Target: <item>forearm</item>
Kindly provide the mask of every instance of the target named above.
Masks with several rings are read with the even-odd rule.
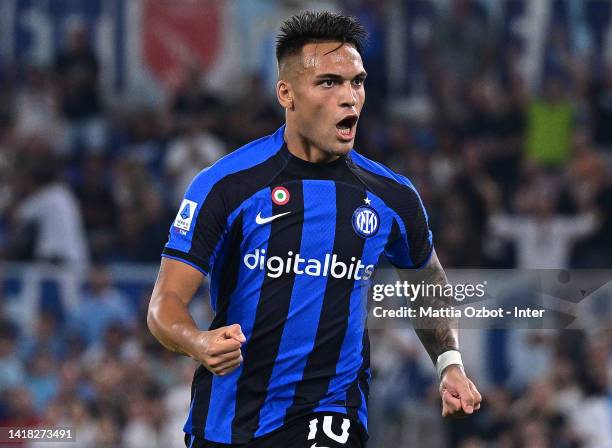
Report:
[[[453,317],[429,317],[422,313],[417,312],[412,319],[415,332],[435,365],[439,355],[447,351],[459,349],[458,334],[458,321]],[[429,263],[421,270],[417,272],[411,271],[399,271],[403,280],[418,283],[423,282],[424,285],[437,285],[441,287],[429,289],[443,290],[448,283],[446,276],[434,252]],[[412,303],[424,308],[430,308],[435,311],[448,308],[453,298],[441,294],[435,295],[423,294]],[[445,313],[428,313],[434,316],[440,315],[444,316]]]
[[[422,321],[414,325],[421,328],[415,328],[416,333],[429,355],[433,363],[436,364],[439,356],[443,353],[450,350],[459,350],[458,335],[458,330],[453,327],[451,319],[441,318],[415,318]],[[442,305],[430,303],[424,306],[429,306],[442,307]]]
[[[192,346],[197,334],[201,332],[197,327],[193,319],[189,313],[187,306],[176,294],[167,293],[162,296],[153,296],[150,303],[147,318],[148,328],[154,336],[164,347],[174,352],[189,356],[193,353]]]

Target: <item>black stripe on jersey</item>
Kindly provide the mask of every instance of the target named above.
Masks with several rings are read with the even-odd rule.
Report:
[[[358,418],[358,410],[361,404],[361,395],[359,389],[359,377],[358,375],[354,382],[352,383],[347,392],[346,401],[347,413],[350,418],[355,421],[359,421]]]
[[[243,212],[241,211],[234,221],[222,248],[223,259],[219,260],[222,267],[218,274],[214,268],[213,274],[216,278],[218,284],[220,285],[217,294],[215,317],[209,329],[212,330],[227,325],[227,314],[229,303],[229,298],[236,288],[241,259],[240,254],[240,247],[243,237]]]
[[[362,403],[361,391],[363,393],[367,404],[367,400],[369,393],[369,385],[367,377],[367,370],[370,366],[369,339],[368,333],[366,328],[363,335],[362,358],[363,360],[357,376],[347,392],[347,415],[355,421],[359,421],[358,411]]]
[[[190,253],[185,253],[181,251],[175,249],[169,248],[164,248],[163,254],[182,259],[188,261],[193,264],[201,268],[206,272],[209,272],[210,267],[207,261],[202,260]]]
[[[367,170],[354,163],[351,159],[347,158],[347,165],[364,184],[370,190],[379,197],[398,214],[403,223],[406,230],[410,252],[410,257],[413,263],[413,268],[421,267],[428,259],[433,246],[429,243],[429,226],[425,214],[424,208],[416,191],[408,186],[386,177]]]
[[[275,278],[266,275],[262,286],[251,337],[247,344],[244,355],[243,370],[237,384],[235,415],[232,425],[232,436],[241,440],[252,438],[259,424],[259,411],[265,402],[269,381],[273,371],[290,305],[296,275],[292,271]],[[299,181],[282,185],[290,192],[290,202],[286,205],[280,206],[273,203],[272,215],[290,211],[290,215],[283,219],[272,221],[266,256],[269,259],[276,256],[286,259],[290,250],[295,254],[300,252],[304,217],[303,184]]]
[[[199,265],[207,272],[211,271],[209,265],[210,259],[217,245],[225,230],[228,213],[223,198],[220,194],[216,194],[215,187],[213,187],[207,196],[202,205],[196,219],[189,255],[198,259],[202,260]]]
[[[194,374],[191,389],[191,397],[193,402],[192,413],[192,432],[202,436],[203,438],[208,411],[208,404],[210,400],[212,381],[212,373],[206,369],[203,365],[199,365]]]
[[[402,237],[400,229],[396,219],[393,219],[392,222],[391,230],[387,239],[386,247],[390,245],[397,240],[397,239]]]
[[[227,325],[227,316],[229,297],[235,288],[240,264],[239,250],[243,234],[243,213],[241,212],[234,221],[226,239],[223,250],[224,258],[219,260],[220,267],[218,272],[213,272],[214,276],[220,275],[220,287],[217,298],[217,312],[208,330],[216,329]],[[192,385],[192,401],[195,393],[195,400],[192,412],[192,423],[194,432],[203,437],[207,419],[212,385],[212,373],[200,365],[196,371]]]
[[[330,379],[336,375],[336,367],[348,325],[350,305],[350,297],[354,286],[355,280],[348,278],[337,278],[329,276],[327,282],[319,323],[312,352],[309,354],[302,378],[296,387],[293,404],[289,408],[285,416],[285,422],[310,411],[317,407],[319,402],[326,394],[328,390]],[[336,204],[337,210],[333,251],[341,261],[350,264],[352,256],[360,260],[366,240],[358,236],[352,229],[351,221],[354,210],[363,204],[365,196],[365,188],[362,195],[356,194],[355,187],[341,182],[336,182]]]
[[[368,379],[369,375],[368,371],[370,368],[370,343],[369,334],[367,329],[365,329],[364,334],[364,339],[363,344],[362,355],[364,360],[363,365],[359,373],[359,384],[363,393],[367,403],[369,396],[369,384],[370,384]]]

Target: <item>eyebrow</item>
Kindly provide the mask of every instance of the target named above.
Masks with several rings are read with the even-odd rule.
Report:
[[[315,77],[317,79],[327,79],[340,80],[344,79],[344,77],[340,75],[333,73],[323,73],[325,74],[320,74]],[[359,78],[364,78],[367,76],[367,72],[363,71],[362,71],[352,78],[352,79]]]

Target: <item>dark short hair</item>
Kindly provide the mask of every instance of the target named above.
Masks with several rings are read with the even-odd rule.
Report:
[[[336,41],[353,45],[361,55],[367,36],[367,32],[361,23],[354,17],[324,11],[320,12],[306,11],[291,17],[283,22],[276,40],[276,57],[279,64],[285,56],[296,53],[301,50],[304,45],[311,43]]]

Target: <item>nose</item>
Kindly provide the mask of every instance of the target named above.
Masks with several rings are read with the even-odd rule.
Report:
[[[357,100],[356,93],[352,87],[351,82],[347,82],[344,87],[341,91],[341,107],[353,107],[357,104]]]

